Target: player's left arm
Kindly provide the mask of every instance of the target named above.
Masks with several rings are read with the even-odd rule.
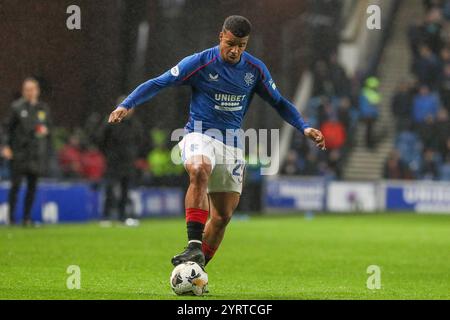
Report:
[[[256,87],[256,93],[273,107],[283,119],[301,132],[307,137],[316,143],[317,146],[323,150],[326,148],[325,139],[321,131],[311,127],[303,118],[302,116],[295,106],[288,100],[281,95],[266,66],[263,64],[260,66],[262,74]]]

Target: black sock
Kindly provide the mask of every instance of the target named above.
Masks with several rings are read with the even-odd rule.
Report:
[[[191,244],[198,244],[201,248],[202,237],[203,239],[203,233],[204,227],[205,225],[199,222],[192,221],[188,221],[190,222],[187,222],[187,230],[188,240],[190,241],[195,240],[200,242],[191,242]]]

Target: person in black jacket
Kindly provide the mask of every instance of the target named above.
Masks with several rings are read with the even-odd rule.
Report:
[[[107,167],[105,178],[105,199],[103,217],[103,221],[109,221],[114,204],[118,201],[118,207],[119,219],[123,222],[134,225],[138,221],[132,221],[133,214],[128,214],[126,211],[130,186],[136,170],[135,163],[138,158],[143,139],[143,128],[141,122],[130,113],[122,122],[117,125],[105,123],[101,129],[98,138],[99,147],[106,157]],[[118,200],[114,192],[118,186],[120,189],[120,195]],[[126,97],[121,97],[119,103]]]
[[[28,186],[25,200],[23,225],[32,225],[31,212],[39,176],[44,173],[46,166],[50,145],[50,133],[51,123],[48,105],[39,100],[40,94],[40,87],[38,81],[33,78],[28,78],[24,80],[22,87],[22,97],[12,103],[10,116],[6,126],[7,130],[7,141],[6,146],[3,150],[3,156],[10,161],[11,171],[11,189],[9,195],[9,222],[15,225],[15,212],[17,197],[21,182],[23,177],[26,177]]]
[[[398,132],[406,130],[410,126],[412,121],[411,117],[412,113],[412,89],[407,82],[401,82],[398,86],[395,92],[391,102],[391,111],[395,118],[396,122],[396,128]]]

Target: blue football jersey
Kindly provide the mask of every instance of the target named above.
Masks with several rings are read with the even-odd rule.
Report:
[[[192,88],[189,119],[185,127],[188,132],[197,131],[200,127],[203,133],[215,129],[221,131],[224,137],[228,136],[228,131],[239,130],[254,95],[256,93],[276,109],[285,120],[302,132],[309,126],[293,105],[280,94],[267,68],[263,62],[246,52],[243,53],[239,62],[235,64],[230,64],[221,58],[219,47],[217,46],[198,53],[194,54],[183,59],[175,66],[161,75],[142,84],[120,104],[128,109],[135,107],[148,101],[162,89],[169,86],[187,85]]]

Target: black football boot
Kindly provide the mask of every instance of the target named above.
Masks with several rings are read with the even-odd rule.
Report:
[[[190,261],[195,262],[201,266],[204,270],[205,264],[205,258],[201,248],[201,244],[197,243],[194,243],[190,242],[183,252],[173,257],[171,261],[174,266],[176,266],[182,263]]]

